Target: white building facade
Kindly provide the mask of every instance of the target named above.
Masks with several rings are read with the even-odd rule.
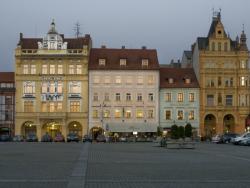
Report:
[[[101,48],[91,50],[89,65],[89,132],[94,137],[101,133],[116,133],[120,135],[128,136],[133,134],[144,135],[151,135],[157,132],[158,123],[159,95],[159,75],[157,55],[155,50],[139,49],[111,49]]]

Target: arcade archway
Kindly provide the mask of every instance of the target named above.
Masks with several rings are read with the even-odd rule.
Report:
[[[104,132],[104,130],[100,127],[95,127],[91,128],[90,132],[92,136],[92,139],[96,140],[96,139],[98,135],[102,135]]]
[[[79,122],[75,121],[72,121],[74,122],[69,123],[68,128],[68,132],[71,133],[76,133],[81,139],[82,135],[82,126]]]
[[[28,122],[23,123],[22,128],[22,136],[23,134],[26,138],[27,135],[34,134],[36,135],[37,133],[37,128],[35,124],[33,123],[35,122],[30,121],[26,121]]]
[[[214,115],[210,114],[206,115],[206,116],[204,120],[204,126],[205,136],[206,138],[210,138],[216,134],[216,119]]]
[[[50,122],[48,122],[43,125],[42,130],[42,135],[45,135],[47,133],[53,138],[59,133],[61,133],[61,126],[58,122],[52,121]]]
[[[223,120],[224,132],[234,132],[235,130],[235,120],[233,115],[229,114],[227,115],[225,115]]]

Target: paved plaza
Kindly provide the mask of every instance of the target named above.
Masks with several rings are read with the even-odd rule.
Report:
[[[159,188],[166,187],[170,188],[174,187],[193,188],[211,187],[244,188],[250,187],[250,147],[234,146],[235,145],[198,144],[196,150],[182,149],[167,149],[159,147],[153,147],[153,143],[95,143],[91,144],[77,143],[0,143],[0,188],[46,188],[73,188],[77,187],[98,188]]]

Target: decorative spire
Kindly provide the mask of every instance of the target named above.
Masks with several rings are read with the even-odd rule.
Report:
[[[246,43],[247,39],[246,35],[244,31],[244,25],[243,23],[243,28],[240,38],[240,50],[247,51],[248,49],[247,44]]]
[[[51,25],[50,26],[50,30],[49,28],[48,34],[58,34],[55,28],[55,22],[53,18]]]

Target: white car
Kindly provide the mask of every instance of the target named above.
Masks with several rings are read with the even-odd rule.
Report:
[[[237,145],[242,141],[247,139],[250,138],[250,133],[248,132],[246,133],[245,133],[239,136],[232,139],[231,142],[236,145]]]

